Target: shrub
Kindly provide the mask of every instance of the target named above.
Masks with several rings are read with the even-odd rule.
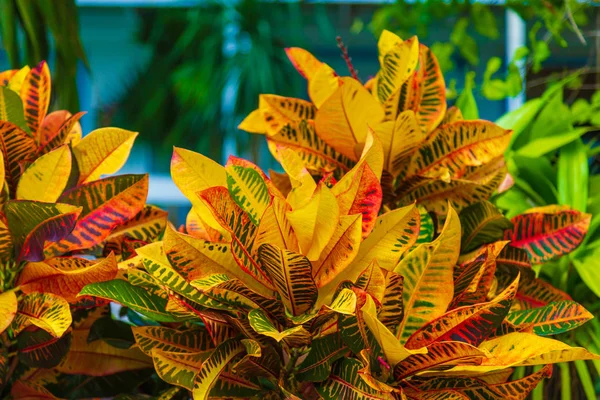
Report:
[[[137,133],[114,128],[104,128],[93,131],[83,139],[79,120],[84,113],[71,114],[65,110],[47,113],[51,95],[50,76],[46,63],[42,62],[36,68],[6,71],[0,74],[0,174],[2,193],[0,220],[0,330],[2,342],[0,349],[0,389],[12,387],[12,395],[49,394],[31,377],[42,375],[48,380],[50,370],[55,380],[60,381],[68,374],[81,373],[96,376],[129,369],[129,365],[103,370],[95,357],[112,362],[125,355],[148,362],[138,349],[118,350],[88,337],[93,322],[86,315],[93,315],[96,320],[109,312],[107,302],[94,299],[83,301],[76,297],[85,284],[114,279],[118,274],[118,263],[127,259],[138,246],[156,238],[166,225],[166,213],[154,207],[145,205],[148,186],[148,175],[100,176],[115,173],[125,163]]]

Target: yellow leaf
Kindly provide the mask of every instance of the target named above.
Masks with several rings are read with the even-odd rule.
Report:
[[[55,258],[53,265],[47,262],[31,262],[26,265],[19,277],[19,284],[22,291],[27,294],[34,292],[40,292],[51,293],[59,296],[72,303],[77,301],[77,296],[84,286],[91,283],[106,281],[112,279],[116,276],[118,268],[115,256],[111,253],[108,257],[90,266],[86,266],[78,269],[72,269],[68,264],[70,259]],[[62,263],[67,264],[61,269]]]
[[[317,287],[323,286],[335,279],[338,276],[343,275],[344,271],[352,261],[357,254],[361,238],[362,226],[362,221],[360,213],[353,215],[349,215],[341,216],[338,224],[331,238],[321,253],[319,259],[313,263],[312,273]]]
[[[238,126],[237,128],[244,131],[252,133],[261,134],[265,134],[267,131],[267,125],[264,118],[262,110],[256,109],[249,114]]]
[[[17,71],[11,78],[8,83],[8,88],[16,92],[16,93],[20,93],[24,80],[31,70],[29,66],[26,66]]]
[[[333,235],[338,224],[339,216],[339,208],[336,198],[326,186],[321,184],[317,188],[313,196],[306,205],[301,208],[296,209],[287,213],[287,216],[296,234],[301,252],[311,261],[318,260],[321,253]]]
[[[404,283],[403,298],[405,311],[403,320],[399,326],[398,337],[403,344],[417,330],[427,323],[444,314],[453,298],[454,290],[453,271],[459,256],[461,237],[461,227],[458,216],[455,210],[450,208],[445,224],[439,237],[434,242],[421,244],[400,261],[394,270],[398,274],[404,276]]]
[[[265,122],[267,135],[272,136],[278,134],[286,124],[293,123],[303,120],[313,120],[315,117],[316,109],[314,105],[307,101],[301,99],[272,95],[267,95],[263,94],[259,96],[259,108],[262,112],[262,116]]]
[[[58,296],[48,293],[41,293],[37,292],[26,295],[19,303],[18,310],[13,322],[13,328],[15,335],[32,324],[46,331],[56,338],[60,337],[64,334],[71,324],[72,318],[69,305],[66,300]]]
[[[120,372],[136,370],[153,367],[152,360],[137,348],[125,349],[120,349],[112,346],[102,340],[98,340],[88,343],[87,338],[89,334],[89,329],[77,329],[73,331],[71,345],[66,357],[63,360],[56,368],[60,372],[70,374],[82,374],[90,376],[106,376]]]
[[[125,163],[128,157],[136,137],[138,133],[116,128],[101,128],[91,132],[78,143],[73,149],[73,153],[77,162],[80,174],[79,181],[80,184],[97,180],[103,175],[116,173]]]
[[[315,75],[323,63],[320,61],[309,52],[301,48],[294,47],[290,47],[285,49],[287,55],[290,60],[294,66],[303,77],[310,81]]]
[[[199,192],[210,187],[219,186],[227,187],[227,176],[224,167],[210,159],[198,153],[184,149],[175,147],[173,153],[171,164],[171,174],[173,181],[186,197],[189,199],[200,219],[211,227],[227,237],[229,236],[227,232],[216,220],[204,202],[201,201],[197,194]]]
[[[8,291],[0,294],[0,333],[4,332],[5,329],[10,325],[16,314],[18,305],[16,296],[14,291]]]
[[[287,217],[286,213],[292,210],[290,205],[284,200],[274,196],[270,206],[265,211],[261,219],[254,244],[254,248],[258,249],[261,244],[271,244],[290,251],[299,252],[298,240],[290,222]]]
[[[403,40],[397,35],[389,31],[384,29],[381,34],[378,41],[378,51],[379,61],[381,65],[383,62],[383,56],[393,49],[396,46],[403,43]]]
[[[377,75],[373,92],[377,97],[380,103],[383,104],[393,95],[399,90],[402,85],[415,71],[419,58],[419,43],[417,38],[414,37],[406,41],[401,41],[392,46],[385,54],[379,54],[379,59],[381,68]],[[382,43],[382,47],[388,45]]]
[[[426,137],[422,132],[415,114],[413,110],[406,110],[400,114],[393,125],[390,136],[378,135],[382,143],[384,154],[384,169],[389,172],[392,176],[397,177],[401,172],[407,168],[412,154]],[[390,124],[389,121],[383,124]]]
[[[301,159],[293,150],[286,148],[279,148],[279,159],[290,180],[292,188],[287,197],[287,201],[291,205],[292,209],[296,209],[306,205],[316,190],[317,186],[313,178],[305,167]]]
[[[51,203],[56,202],[64,190],[70,177],[72,158],[68,145],[64,145],[36,159],[25,171],[21,177],[18,184],[16,193],[17,199],[32,200]]]
[[[360,161],[364,161],[371,169],[377,177],[379,179],[381,179],[384,163],[384,156],[382,144],[381,142],[372,129],[369,126],[364,144],[358,144],[358,146],[362,148],[360,155]]]
[[[387,270],[392,270],[398,263],[403,254],[412,247],[418,238],[420,226],[420,216],[419,211],[415,205],[410,205],[386,213],[378,217],[372,232],[361,244],[355,262],[361,265],[362,271],[370,264],[373,259],[377,259],[379,266]]]
[[[318,69],[309,81],[308,88],[308,93],[314,105],[319,108],[337,91],[341,83],[341,80],[332,68],[326,64],[323,63]]]
[[[369,127],[374,127],[383,120],[384,114],[382,107],[359,82],[351,78],[341,78],[342,84],[319,108],[315,121],[317,132],[324,141],[341,153],[353,160],[357,160],[356,145],[366,143]]]

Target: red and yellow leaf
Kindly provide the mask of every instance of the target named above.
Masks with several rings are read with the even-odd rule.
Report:
[[[39,129],[46,115],[49,106],[51,93],[51,80],[49,68],[46,62],[42,61],[36,67],[31,69],[24,80],[20,90],[20,95],[23,101],[25,118],[26,122],[35,138],[39,143]]]
[[[13,321],[12,327],[16,335],[30,325],[34,325],[44,330],[57,338],[62,336],[71,325],[72,318],[69,306],[66,300],[53,294],[36,292],[27,295],[19,301],[18,311]]]

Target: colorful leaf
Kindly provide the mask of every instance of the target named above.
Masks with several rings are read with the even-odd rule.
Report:
[[[311,309],[317,298],[317,287],[311,273],[311,263],[306,257],[288,250],[269,244],[262,244],[258,250],[258,257],[259,261],[271,279],[277,289],[282,301],[293,316],[301,315]]]
[[[216,348],[211,338],[207,331],[203,329],[193,329],[182,331],[161,326],[143,326],[139,327],[131,327],[137,344],[140,350],[149,356],[152,356],[152,349],[166,352],[177,352],[184,353],[205,352]],[[221,338],[220,342],[227,338]]]
[[[20,163],[31,159],[35,153],[37,148],[35,140],[24,131],[17,126],[9,122],[4,121],[0,121],[0,151],[2,152],[5,167],[7,183],[12,194],[16,190],[17,184],[22,171]]]
[[[229,165],[226,167],[227,179],[227,186],[230,194],[233,199],[250,218],[255,225],[259,225],[262,216],[265,210],[271,202],[271,196],[268,188],[262,176],[254,169],[235,165]]]
[[[5,121],[10,122],[27,132],[29,128],[24,118],[23,104],[18,94],[6,87],[0,87],[0,121]]]
[[[117,263],[115,258],[112,254],[105,259],[98,262],[91,266],[75,270],[61,269],[60,257],[58,260],[58,267],[45,262],[38,262],[28,263],[19,276],[18,284],[20,285],[20,289],[26,294],[34,292],[38,292],[51,293],[59,296],[72,303],[76,302],[78,294],[87,284],[106,281],[113,279],[117,273]]]
[[[40,261],[44,259],[43,252],[46,242],[58,242],[69,236],[76,225],[77,219],[82,211],[80,207],[59,203],[55,204],[24,200],[10,200],[5,207],[6,217],[15,247],[15,256],[17,261]]]
[[[565,300],[572,300],[568,294],[556,288],[542,279],[536,278],[526,282],[522,282],[519,287],[515,300],[518,309],[525,309],[542,307],[552,302],[559,302]]]
[[[323,63],[315,71],[308,83],[308,94],[313,103],[317,108],[321,108],[326,101],[334,94],[343,83],[342,79],[337,74],[329,65]]]
[[[461,307],[450,311],[431,321],[412,334],[406,343],[408,349],[417,349],[435,342],[455,341],[477,346],[493,333],[500,325],[510,310],[511,303],[517,291],[518,283],[518,278],[491,302]]]
[[[552,302],[542,307],[510,312],[507,316],[506,320],[517,327],[523,325],[533,325],[533,333],[543,336],[559,334],[575,328],[583,324],[587,321],[593,318],[593,315],[587,311],[584,307],[577,303],[572,301],[560,301],[558,302]]]
[[[376,258],[380,266],[387,270],[392,270],[397,264],[406,251],[408,251],[415,243],[419,234],[420,223],[419,210],[413,205],[399,208],[379,216],[371,233],[361,244],[355,262],[365,266]]]
[[[381,68],[377,75],[375,82],[375,90],[378,99],[381,104],[386,102],[414,72],[419,60],[419,44],[417,38],[414,37],[406,41],[399,41],[392,46],[385,49],[380,46],[380,51],[384,50],[386,53],[380,53],[379,57]]]
[[[316,72],[321,66],[323,63],[321,62],[309,52],[301,48],[294,47],[290,47],[285,49],[286,54],[294,66],[301,75],[307,80],[311,80]]]
[[[125,163],[128,157],[136,137],[138,133],[116,128],[101,128],[91,132],[82,139],[73,149],[73,154],[77,162],[79,173],[79,178],[78,182],[81,184],[91,182],[98,179],[103,175],[116,173]]]
[[[299,251],[298,241],[296,235],[286,214],[291,211],[290,205],[284,200],[277,197],[274,197],[269,207],[267,207],[261,219],[256,236],[255,245],[257,248],[264,244],[271,244],[281,248],[296,252]]]
[[[51,250],[57,252],[64,252],[90,248],[106,239],[114,228],[124,224],[138,214],[144,206],[148,190],[148,175],[122,175],[107,178],[81,185],[65,192],[58,200],[62,202],[82,207],[81,215],[75,227],[69,236],[57,243]]]
[[[72,319],[69,305],[65,300],[58,296],[48,293],[31,293],[20,300],[18,307],[18,311],[13,321],[13,329],[16,335],[30,325],[34,325],[46,331],[56,338],[61,337],[71,325]]]
[[[356,151],[356,146],[365,143],[369,126],[374,126],[383,120],[383,110],[379,104],[359,82],[351,78],[341,78],[343,83],[332,96],[325,101],[319,109],[315,121],[316,129],[320,137],[328,144],[347,157],[352,160],[359,160]]]
[[[331,372],[332,366],[335,361],[343,356],[348,350],[342,341],[339,332],[333,334],[317,338],[312,341],[310,350],[307,356],[304,360],[298,367],[296,375],[299,379],[312,382],[321,382],[325,380]]]
[[[0,294],[0,333],[4,332],[11,323],[16,315],[18,303],[17,302],[17,298],[14,291],[7,291]]]
[[[460,245],[460,224],[457,213],[451,208],[440,236],[434,242],[421,244],[405,257],[395,268],[394,272],[404,277],[403,303],[404,307],[404,318],[398,328],[397,335],[401,342],[405,343],[411,335],[425,324],[443,315],[448,307],[453,297],[453,269],[458,258]]]
[[[71,335],[67,333],[58,339],[43,330],[37,330],[35,331],[24,331],[18,337],[17,345],[18,351],[18,357],[21,362],[29,367],[40,368],[52,368],[58,365],[69,350],[71,339]]]
[[[231,360],[246,350],[239,340],[232,339],[221,343],[203,363],[201,368],[195,378],[194,386],[192,391],[194,399],[205,400],[209,398],[210,391],[213,388],[222,372],[231,361]]]
[[[161,379],[170,384],[179,386],[187,389],[192,390],[194,386],[194,379],[200,370],[204,361],[210,356],[210,351],[198,352],[169,352],[156,349],[152,349],[151,355],[154,363],[154,368]]]
[[[50,124],[47,127],[45,124],[47,119],[55,113],[51,113],[44,121],[44,123],[41,128],[42,130],[40,143],[38,149],[38,154],[45,154],[63,145],[68,144],[75,146],[81,141],[82,135],[82,130],[79,121],[85,114],[85,112],[80,112],[73,115],[67,112],[67,116],[59,126],[55,127]]]
[[[71,171],[71,152],[68,146],[64,145],[36,159],[23,173],[17,186],[16,195],[16,199],[32,200],[51,203],[56,202],[66,187]]]
[[[50,103],[51,85],[50,71],[46,62],[42,61],[36,67],[31,69],[24,80],[20,90],[20,95],[23,101],[25,119],[32,133],[39,139],[37,135],[40,126],[45,117]]]
[[[461,252],[466,253],[475,249],[482,245],[502,239],[504,235],[504,230],[512,228],[512,223],[502,215],[494,205],[486,201],[474,204],[462,210],[459,215],[460,216],[462,231]]]
[[[394,369],[394,378],[399,381],[428,370],[455,365],[478,364],[486,357],[485,353],[473,346],[466,343],[458,342],[439,342],[430,344],[427,348],[428,352],[425,354],[416,354],[410,356],[398,364]]]
[[[511,245],[524,249],[529,255],[532,263],[536,264],[550,260],[573,251],[582,241],[588,229],[591,219],[591,215],[564,208],[560,210],[545,208],[536,208],[515,217],[511,220],[514,225],[514,229],[505,231],[504,239],[511,240]]]
[[[272,323],[263,310],[255,309],[248,314],[248,320],[252,328],[259,334],[273,338],[278,342],[285,341],[290,347],[299,347],[310,342],[310,333],[302,326],[297,326],[281,331]]]

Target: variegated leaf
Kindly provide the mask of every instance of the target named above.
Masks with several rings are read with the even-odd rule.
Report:
[[[18,305],[16,296],[14,291],[7,291],[0,294],[0,333],[4,332],[13,320],[16,314]]]
[[[311,338],[310,333],[301,325],[297,326],[281,331],[275,326],[267,316],[263,310],[259,309],[254,309],[248,315],[248,320],[253,330],[260,334],[274,339],[278,342],[284,341],[286,343],[291,347],[300,347],[309,343]]]
[[[18,183],[16,191],[16,199],[29,200],[51,203],[56,202],[64,190],[68,182],[71,171],[71,152],[68,146],[64,145],[36,159],[23,173]]]
[[[142,326],[138,327],[131,327],[137,344],[140,350],[151,357],[153,349],[166,352],[205,352],[214,349],[214,345],[210,336],[206,330],[200,329],[178,330],[161,326]],[[226,338],[221,338],[221,341]]]
[[[462,210],[459,215],[460,217],[462,230],[461,253],[465,253],[474,250],[483,244],[491,243],[503,238],[504,234],[504,230],[512,228],[512,223],[502,215],[494,205],[486,201],[472,205]]]
[[[172,352],[156,349],[152,349],[151,356],[154,364],[154,368],[161,379],[170,384],[179,386],[192,391],[194,385],[194,377],[198,374],[202,367],[202,363],[210,356],[211,351],[193,352]]]
[[[314,382],[321,382],[327,379],[331,371],[333,363],[344,355],[348,350],[341,338],[339,332],[318,338],[312,341],[310,350],[307,356],[304,360],[298,367],[296,374],[299,379]]]
[[[201,369],[195,377],[194,386],[192,391],[194,399],[203,400],[207,400],[212,389],[215,385],[220,375],[229,363],[237,356],[246,350],[239,340],[233,339],[224,342],[220,344],[204,362]]]
[[[80,112],[70,116],[70,113],[66,112],[68,114],[58,126],[51,124],[46,125],[46,121],[55,113],[48,115],[41,128],[42,129],[40,143],[38,149],[38,154],[45,154],[65,144],[77,145],[81,139],[82,135],[82,130],[79,121],[85,114],[85,112]]]
[[[311,309],[317,298],[317,287],[312,277],[311,264],[309,260],[300,254],[268,244],[262,244],[258,250],[258,258],[263,268],[271,279],[275,286],[284,304],[293,316],[301,315]]]
[[[244,210],[254,224],[258,226],[261,218],[265,210],[271,202],[271,197],[269,189],[262,176],[254,169],[235,165],[228,165],[226,168],[228,189],[232,198],[242,210]]]
[[[533,325],[533,333],[543,336],[559,334],[575,328],[583,324],[594,316],[578,303],[571,301],[560,301],[558,302],[552,302],[542,307],[510,312],[507,316],[506,320],[517,327],[523,325]]]
[[[18,181],[22,173],[21,162],[31,160],[35,154],[37,146],[35,140],[24,131],[17,126],[7,121],[0,121],[0,151],[2,151],[6,174],[6,180],[12,195],[16,190]]]
[[[20,89],[20,95],[23,101],[24,107],[25,119],[31,131],[39,142],[38,130],[41,124],[46,115],[50,103],[51,85],[50,71],[46,62],[42,61],[36,67],[31,69],[25,78]]]
[[[58,296],[48,293],[31,293],[20,300],[18,307],[18,311],[13,321],[12,327],[16,335],[30,325],[34,325],[46,331],[56,338],[61,337],[69,327],[72,321],[69,305],[65,300]]]

